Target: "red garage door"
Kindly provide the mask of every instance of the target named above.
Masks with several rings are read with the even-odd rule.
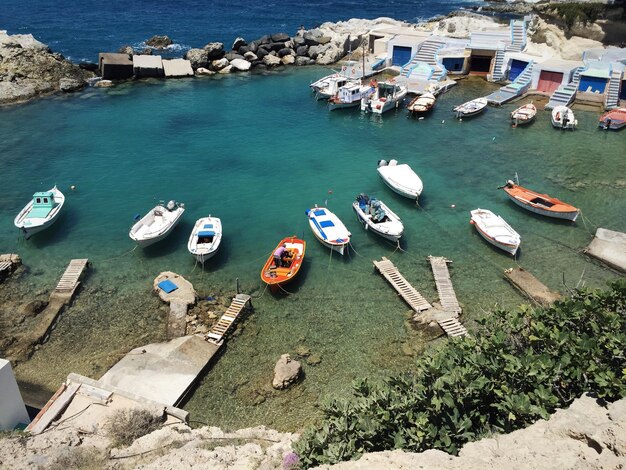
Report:
[[[537,88],[538,91],[549,93],[551,94],[553,92],[561,85],[563,78],[563,73],[546,71],[545,70],[541,72],[540,77]]]

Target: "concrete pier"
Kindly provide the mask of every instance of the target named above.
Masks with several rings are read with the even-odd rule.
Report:
[[[626,233],[614,231],[602,228],[598,228],[594,238],[586,249],[585,253],[600,260],[609,266],[622,272],[626,272]]]
[[[529,272],[521,268],[512,268],[504,271],[505,278],[518,290],[527,297],[543,307],[547,307],[553,303],[561,297],[559,293],[551,291],[534,276]]]

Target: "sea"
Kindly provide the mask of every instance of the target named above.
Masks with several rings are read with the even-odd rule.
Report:
[[[280,430],[297,431],[320,420],[322,402],[349,395],[352,380],[364,378],[374,381],[411,369],[416,357],[446,339],[432,340],[410,326],[410,309],[374,269],[372,261],[385,257],[394,262],[407,280],[432,302],[438,298],[427,256],[444,256],[451,261],[452,280],[463,309],[462,321],[472,330],[476,320],[499,308],[515,308],[526,301],[502,278],[505,268],[526,268],[552,289],[566,293],[576,287],[601,287],[618,275],[582,253],[598,226],[626,232],[626,132],[603,132],[597,128],[598,112],[577,110],[578,129],[567,133],[551,128],[548,111],[540,111],[534,124],[512,129],[508,115],[516,105],[492,108],[474,119],[454,120],[452,107],[498,88],[480,78],[466,78],[439,98],[434,112],[424,119],[410,119],[402,108],[377,117],[353,109],[329,112],[324,102],[314,100],[308,85],[330,70],[316,66],[194,79],[137,81],[0,108],[0,253],[19,253],[26,271],[0,285],[0,328],[16,330],[11,321],[12,310],[35,300],[45,300],[71,258],[88,258],[93,263],[77,297],[60,317],[47,342],[14,369],[24,394],[45,401],[71,371],[97,379],[132,348],[166,339],[166,308],[151,291],[153,279],[162,271],[173,271],[191,280],[201,299],[230,299],[238,290],[252,295],[253,312],[247,315],[184,403],[194,423],[233,429],[263,424]],[[72,4],[56,0],[2,0],[0,26],[11,34],[28,33],[75,61],[95,61],[98,52],[116,50],[125,44],[138,45],[154,34],[170,34],[180,51],[216,40],[228,44],[238,36],[251,40],[276,31],[294,34],[301,25],[310,28],[325,21],[385,16],[414,21],[476,4],[471,2],[247,2],[84,1]],[[280,238],[298,234],[308,242],[305,263],[297,279],[275,296],[261,284],[260,269]],[[186,203],[182,222],[166,240],[146,249],[136,249],[127,234],[136,216],[171,198]],[[514,205],[498,187],[517,176],[522,184],[580,207],[582,215],[575,224],[538,217]],[[56,185],[66,194],[66,204],[56,225],[26,241],[12,221],[35,192]],[[357,223],[351,204],[360,192],[381,199],[402,218],[406,232],[399,247],[367,232]],[[487,244],[469,223],[469,210],[486,207],[505,218],[522,236],[521,250],[515,259]],[[316,205],[329,207],[353,233],[349,254],[341,257],[322,246],[312,235],[304,211]],[[223,246],[202,269],[187,252],[186,242],[196,219],[210,214],[221,218],[224,229]],[[419,205],[390,191],[377,176],[376,165],[382,159],[409,163],[425,183]],[[304,355],[302,381],[284,392],[271,388],[274,364],[283,353]]]

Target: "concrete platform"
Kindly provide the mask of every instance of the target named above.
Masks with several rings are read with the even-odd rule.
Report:
[[[549,306],[561,297],[559,293],[550,291],[548,288],[529,272],[521,268],[516,268],[512,269],[507,269],[504,273],[506,279],[523,294],[540,305],[545,307]]]
[[[176,405],[186,394],[204,368],[219,349],[219,345],[209,343],[201,336],[192,335],[174,339],[168,342],[152,344],[136,348],[131,351],[107,372],[103,376],[98,382],[105,386],[112,386],[116,388],[150,400],[172,406]]]
[[[189,60],[183,59],[170,59],[168,60],[162,60],[163,71],[166,78],[174,78],[190,76],[195,76]]]
[[[622,272],[626,272],[626,233],[618,232],[602,228],[598,228],[594,238],[585,250],[585,253],[602,261],[609,266]]]

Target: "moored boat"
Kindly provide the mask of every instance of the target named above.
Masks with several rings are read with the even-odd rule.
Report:
[[[360,105],[362,98],[369,96],[374,92],[374,88],[370,86],[361,85],[355,82],[351,82],[339,88],[338,93],[328,99],[328,106],[329,110],[333,110],[352,107],[356,107]]]
[[[423,190],[423,185],[422,181],[416,173],[411,168],[408,164],[400,164],[393,159],[388,162],[385,160],[379,160],[377,171],[387,186],[395,192],[403,196],[417,201]]]
[[[433,93],[427,92],[413,99],[407,106],[408,111],[412,115],[420,115],[425,114],[432,110],[436,101],[436,97]]]
[[[188,250],[193,257],[202,264],[208,259],[214,256],[220,245],[222,238],[222,226],[220,218],[208,216],[197,220],[191,233],[188,243]]]
[[[626,108],[618,108],[609,111],[603,114],[599,119],[599,127],[605,130],[618,130],[626,126]]]
[[[14,220],[14,225],[24,233],[27,239],[34,234],[39,232],[49,227],[57,220],[65,201],[65,197],[56,185],[48,191],[36,192],[33,197],[19,213]]]
[[[342,255],[344,254],[346,248],[350,241],[351,234],[340,219],[332,212],[326,208],[317,206],[305,211],[309,220],[309,224],[314,235],[322,244]]]
[[[550,217],[567,220],[575,221],[579,214],[579,209],[546,194],[542,194],[520,186],[509,179],[506,184],[501,187],[507,194],[511,200],[521,207],[538,214]]]
[[[363,97],[361,101],[361,111],[370,112],[377,114],[381,114],[390,110],[398,107],[408,92],[407,86],[397,84],[392,80],[384,82],[379,82],[373,80],[369,83],[374,89],[373,93],[366,97]]]
[[[510,115],[512,126],[516,127],[520,125],[524,125],[528,124],[533,121],[536,115],[537,111],[536,107],[533,103],[528,103],[514,110]]]
[[[336,74],[331,76],[326,79],[326,83],[321,85],[316,91],[315,95],[317,100],[323,100],[328,99],[337,94],[340,88],[350,84],[360,85],[360,80],[347,77],[340,74]]]
[[[487,105],[487,99],[483,97],[484,98],[478,98],[464,103],[460,105],[453,108],[453,109],[458,119],[474,116],[479,114],[484,111]]]
[[[261,277],[262,281],[269,285],[273,290],[283,284],[294,279],[301,267],[305,256],[306,241],[293,236],[282,239],[271,254],[261,270]],[[283,246],[285,256],[276,258],[273,254]]]
[[[132,226],[129,232],[130,238],[138,243],[139,247],[147,247],[165,238],[174,228],[180,220],[185,210],[184,204],[171,200],[166,205],[162,202],[157,205]]]
[[[573,111],[567,106],[559,105],[554,108],[551,113],[551,118],[552,126],[559,129],[574,129],[578,124]]]
[[[400,239],[403,233],[404,227],[400,218],[381,201],[373,197],[369,197],[365,194],[359,194],[353,204],[353,208],[356,213],[358,219],[365,229],[381,236],[386,239],[396,242]]]
[[[491,244],[505,251],[514,256],[518,250],[521,240],[520,235],[499,216],[488,210],[479,208],[474,210],[470,211],[471,216],[470,223],[475,226],[480,235]]]

